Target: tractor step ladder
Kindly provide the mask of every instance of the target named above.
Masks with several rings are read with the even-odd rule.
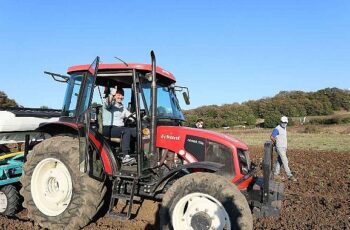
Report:
[[[111,198],[108,212],[110,217],[116,219],[122,220],[126,220],[130,219],[131,215],[131,211],[133,206],[134,201],[134,197],[135,187],[137,182],[137,178],[132,178],[132,180],[129,176],[123,177],[124,176],[119,176],[113,181],[113,185]],[[112,211],[115,205],[116,206],[117,205],[119,200],[125,200],[126,204],[127,212],[121,212],[117,213]],[[123,186],[126,186],[125,181],[127,181],[131,183],[131,189],[129,194],[125,194],[126,189],[128,189]]]

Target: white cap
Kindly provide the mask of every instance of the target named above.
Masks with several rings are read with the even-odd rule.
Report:
[[[281,117],[281,122],[286,123],[288,123],[288,117],[284,116]]]

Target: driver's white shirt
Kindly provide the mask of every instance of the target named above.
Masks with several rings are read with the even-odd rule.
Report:
[[[112,126],[110,125],[121,127],[119,126],[124,126],[124,118],[127,118],[131,113],[125,108],[124,108],[123,104],[114,102],[114,103],[109,104],[106,102],[105,101],[103,108],[103,126]]]

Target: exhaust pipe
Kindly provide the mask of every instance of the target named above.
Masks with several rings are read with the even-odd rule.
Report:
[[[156,158],[156,136],[157,118],[156,120],[157,112],[157,94],[156,75],[156,60],[154,51],[152,49],[151,53],[152,69],[152,73],[151,92],[151,136],[150,143],[151,141],[150,148],[150,154],[151,154]],[[155,162],[151,163],[156,163],[156,161],[158,160],[154,159]]]

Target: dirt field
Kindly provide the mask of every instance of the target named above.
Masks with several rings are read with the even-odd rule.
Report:
[[[304,151],[292,150],[288,152],[291,168],[299,182],[286,182],[285,195],[282,214],[279,218],[254,219],[254,225],[255,229],[350,229],[350,153]],[[157,229],[156,219],[158,203],[151,201],[145,201],[139,210],[136,217],[129,221],[122,221],[114,220],[106,216],[100,218],[83,229]],[[41,229],[26,219],[26,210],[22,210],[16,217],[11,219],[0,216],[0,229]],[[253,147],[251,150],[251,157],[255,163],[260,163],[262,154],[262,148]],[[134,212],[137,213],[137,206]]]

